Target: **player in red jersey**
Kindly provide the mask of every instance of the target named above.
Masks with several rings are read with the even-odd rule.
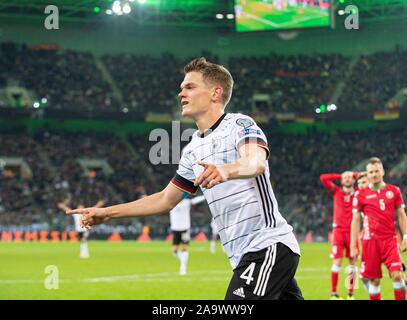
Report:
[[[344,248],[346,251],[345,257],[349,258],[349,265],[348,269],[349,273],[348,295],[348,299],[353,299],[354,284],[357,272],[357,268],[355,265],[355,259],[350,257],[350,227],[352,219],[352,201],[355,190],[354,189],[355,178],[360,174],[347,171],[341,174],[321,174],[320,179],[325,188],[332,192],[334,208],[333,213],[333,240],[332,255],[333,263],[331,271],[331,299],[335,300],[340,298],[337,292],[337,287],[340,268],[344,254]],[[341,188],[333,182],[339,180],[341,183]]]
[[[369,182],[369,187],[356,192],[353,202],[353,215],[352,228],[351,251],[352,257],[357,257],[359,252],[356,243],[357,234],[360,227],[360,214],[363,213],[362,263],[361,270],[362,278],[369,279],[369,295],[371,300],[381,300],[380,287],[380,280],[382,277],[381,265],[383,262],[388,269],[393,282],[394,294],[396,300],[405,300],[405,287],[404,278],[402,272],[402,262],[398,247],[395,224],[395,212],[397,215],[399,224],[403,237],[401,245],[404,251],[407,246],[407,219],[404,208],[404,202],[399,188],[393,185],[387,184],[382,180],[385,174],[381,160],[378,158],[371,158],[367,165],[367,171]]]

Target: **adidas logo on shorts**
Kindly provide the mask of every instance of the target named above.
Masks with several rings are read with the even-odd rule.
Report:
[[[241,287],[239,288],[234,291],[233,290],[233,294],[234,294],[243,298],[245,298],[245,296],[244,292],[243,287]]]

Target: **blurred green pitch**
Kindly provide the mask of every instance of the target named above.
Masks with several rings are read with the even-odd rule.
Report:
[[[79,243],[0,243],[0,299],[133,299],[137,300],[172,299],[223,299],[232,273],[229,263],[219,244],[215,255],[209,252],[209,243],[190,243],[190,262],[188,266],[188,273],[185,277],[178,274],[178,260],[171,255],[171,244],[164,242],[138,243],[134,241],[126,241],[115,243],[104,241],[91,241],[89,245],[91,258],[86,260],[79,259]],[[326,243],[301,244],[302,256],[296,278],[306,299],[330,299],[330,275],[331,261],[329,257],[330,245]],[[46,289],[44,283],[47,276],[44,269],[49,265],[55,265],[59,272],[59,280],[58,289]],[[388,272],[384,270],[385,277],[382,283],[382,299],[394,299],[391,283],[387,276]],[[342,266],[338,287],[340,295],[345,298],[346,292],[345,285],[346,277]],[[368,299],[360,280],[359,287],[356,291],[356,299]]]

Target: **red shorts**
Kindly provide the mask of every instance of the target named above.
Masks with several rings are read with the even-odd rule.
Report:
[[[344,257],[349,258],[350,258],[350,230],[348,230],[334,229],[332,235],[332,249],[331,258],[334,259],[340,259]],[[345,256],[344,253],[344,249],[345,251]]]
[[[402,271],[402,260],[398,248],[397,238],[395,237],[388,238],[377,240],[362,240],[362,250],[361,277],[367,279],[378,279],[382,278],[381,264],[384,263],[387,268],[390,272],[395,271]]]

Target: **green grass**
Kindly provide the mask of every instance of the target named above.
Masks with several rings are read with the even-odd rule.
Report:
[[[232,273],[229,263],[219,244],[215,255],[209,252],[209,243],[192,243],[190,247],[190,262],[188,266],[188,276],[178,276],[178,261],[171,254],[171,245],[164,242],[139,243],[132,241],[117,243],[98,241],[91,241],[89,245],[91,258],[86,260],[79,259],[79,244],[65,243],[0,243],[0,299],[170,299],[223,299]],[[325,243],[319,244],[302,244],[302,256],[296,277],[306,299],[328,299],[330,291],[330,273],[331,261],[329,257],[330,245]],[[59,273],[59,288],[55,290],[45,289],[44,282],[47,276],[44,269],[49,265],[57,266]],[[391,283],[387,276],[387,271],[384,271],[385,278],[382,283],[382,295],[384,299],[393,299]],[[339,282],[339,291],[342,296],[346,295],[344,267],[342,269]],[[368,299],[360,282],[356,293],[356,299]]]

